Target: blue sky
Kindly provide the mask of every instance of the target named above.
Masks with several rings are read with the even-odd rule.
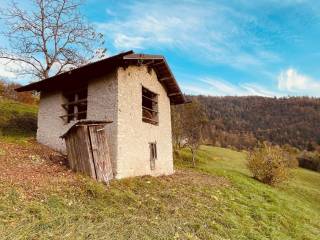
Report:
[[[226,1],[214,0],[208,1],[184,0],[160,0],[119,1],[109,0],[88,0],[82,10],[90,22],[96,25],[97,30],[105,34],[107,47],[109,56],[132,48],[135,52],[161,54],[166,57],[184,93],[222,96],[227,95],[297,96],[296,95],[320,96],[320,0],[284,0],[280,1],[272,0],[232,0]]]

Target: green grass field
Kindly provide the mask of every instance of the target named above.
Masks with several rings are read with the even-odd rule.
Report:
[[[37,115],[38,107],[35,105],[30,105],[21,103],[6,99],[2,99],[0,95],[0,138],[5,139],[8,141],[23,141],[27,138],[34,137],[36,128]]]
[[[52,172],[60,172],[57,176],[49,170],[36,172],[42,172],[41,181],[22,179],[22,184],[0,178],[0,239],[238,239],[319,239],[320,233],[320,174],[302,169],[293,170],[291,181],[278,187],[271,187],[258,182],[251,178],[245,166],[246,158],[245,153],[219,148],[203,146],[197,155],[198,167],[191,169],[190,154],[186,149],[175,155],[175,163],[178,173],[172,176],[155,178],[149,177],[140,177],[112,182],[110,188],[86,178],[76,175],[62,168]],[[28,174],[28,163],[35,169],[45,163],[30,161],[26,152],[24,159],[23,174]],[[6,149],[2,153],[3,158],[11,151]],[[11,144],[8,149],[16,147]],[[5,159],[10,162],[10,156]]]

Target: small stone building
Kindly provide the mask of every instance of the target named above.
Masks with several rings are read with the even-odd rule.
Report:
[[[135,54],[132,50],[69,71],[50,78],[21,87],[16,91],[40,91],[40,97],[37,138],[39,142],[63,153],[67,152],[65,143],[61,136],[76,122],[80,120],[105,121],[111,122],[106,127],[107,138],[109,146],[113,172],[115,178],[120,178],[143,175],[154,175],[173,174],[173,165],[170,104],[183,104],[185,99],[164,57],[156,55]]]

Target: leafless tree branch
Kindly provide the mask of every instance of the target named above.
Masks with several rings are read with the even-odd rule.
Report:
[[[92,26],[86,22],[79,10],[82,0],[30,0],[32,4],[31,11],[27,11],[20,7],[16,2],[12,2],[9,8],[5,9],[1,9],[1,18],[5,23],[7,29],[1,33],[8,40],[9,46],[0,49],[0,58],[22,63],[27,67],[22,70],[22,74],[31,74],[41,79],[58,74],[72,67],[76,67],[85,63],[92,59],[97,52],[96,50],[102,47],[103,43],[103,34],[97,34]],[[104,57],[105,50],[100,52],[99,57]]]

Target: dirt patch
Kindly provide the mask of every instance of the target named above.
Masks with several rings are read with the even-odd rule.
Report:
[[[53,186],[58,183],[70,184],[74,184],[76,180],[76,175],[72,173],[72,171],[68,169],[66,165],[67,161],[65,157],[58,153],[48,148],[33,141],[29,141],[27,145],[20,145],[12,143],[8,143],[0,141],[0,181],[15,185],[24,189],[28,195],[34,195],[48,187]]]

